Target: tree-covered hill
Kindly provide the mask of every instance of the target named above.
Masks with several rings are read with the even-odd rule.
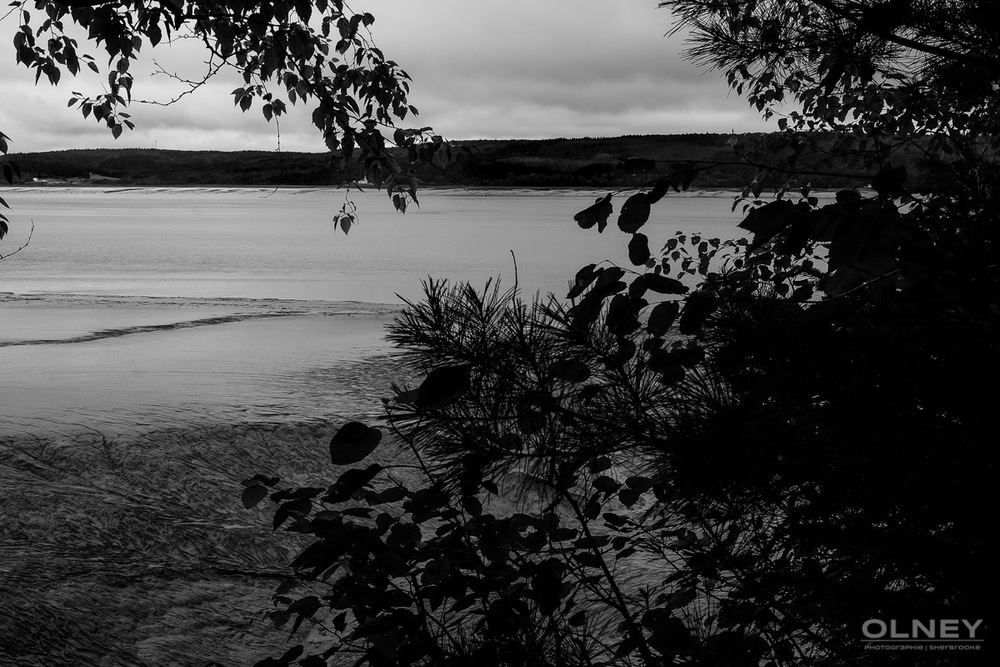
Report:
[[[299,153],[274,153],[259,151],[224,152],[218,151],[185,151],[142,149],[79,149],[15,155],[10,157],[19,164],[23,182],[46,181],[103,181],[109,178],[120,179],[123,184],[146,185],[268,185],[281,183],[289,185],[309,185],[330,184],[331,178],[328,156],[321,154]]]
[[[741,187],[753,179],[758,169],[742,162],[735,149],[745,142],[766,140],[766,135],[696,134],[636,135],[622,137],[530,140],[478,140],[458,143],[468,149],[463,158],[441,169],[429,163],[418,166],[419,179],[426,185],[446,185],[516,187],[606,187],[636,185],[648,179],[649,174],[635,177],[620,168],[621,161],[634,155],[657,161],[661,170],[673,163],[689,161],[721,163],[699,176],[699,187]],[[328,153],[187,151],[143,149],[85,149],[11,155],[20,166],[23,182],[62,180],[102,182],[109,177],[130,185],[334,185],[345,179],[345,173],[333,173]],[[836,187],[866,184],[841,177],[815,177],[813,186]]]

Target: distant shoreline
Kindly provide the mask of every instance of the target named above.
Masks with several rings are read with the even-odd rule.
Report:
[[[467,148],[461,159],[445,166],[416,165],[414,174],[423,187],[592,189],[597,188],[629,189],[668,175],[675,164],[690,161],[705,165],[717,164],[697,175],[694,186],[702,190],[741,188],[755,179],[761,170],[740,160],[733,145],[767,135],[734,135],[729,133],[631,136],[601,138],[522,140],[480,140],[454,143]],[[103,187],[111,185],[146,187],[339,187],[350,180],[364,177],[355,164],[343,172],[333,172],[328,153],[253,151],[183,151],[152,149],[74,149],[9,155],[20,166],[21,184],[30,185],[38,179],[41,185]],[[860,184],[846,177],[822,175],[811,177],[813,187],[842,188]],[[621,163],[631,156],[656,161],[654,170],[636,175],[623,170]]]
[[[54,189],[105,190],[184,190],[207,189],[242,190],[328,190],[332,192],[340,191],[348,188],[347,184],[335,185],[303,185],[299,184],[255,185],[242,185],[222,183],[164,184],[136,184],[103,182],[47,181],[45,182],[17,183],[2,190],[9,193]],[[484,191],[499,193],[519,192],[528,193],[588,193],[619,189],[632,191],[636,187],[596,186],[526,186],[480,185],[460,186],[440,184],[422,184],[418,193],[429,192],[479,193]],[[718,196],[731,194],[739,189],[735,187],[709,187],[701,188],[693,186],[686,191],[670,192],[670,196],[679,197],[702,196]],[[383,193],[369,185],[362,185],[363,193]],[[351,190],[358,192],[356,187],[350,186]]]

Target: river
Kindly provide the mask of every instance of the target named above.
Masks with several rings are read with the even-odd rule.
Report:
[[[430,190],[421,195],[421,206],[399,216],[380,193],[354,193],[361,221],[345,237],[330,222],[344,194],[320,189],[17,188],[4,190],[13,230],[0,248],[6,254],[34,235],[25,249],[0,264],[0,665],[237,665],[284,652],[286,636],[260,621],[276,582],[298,546],[292,536],[272,533],[266,507],[246,512],[239,502],[240,480],[261,471],[300,484],[328,484],[332,473],[326,445],[338,426],[349,419],[373,419],[396,369],[382,334],[404,298],[419,299],[421,279],[430,276],[481,283],[496,277],[526,294],[564,293],[577,268],[601,259],[627,265],[626,237],[612,225],[603,234],[578,228],[572,217],[603,192]],[[655,249],[677,230],[727,237],[738,233],[728,194],[667,196],[644,229]]]

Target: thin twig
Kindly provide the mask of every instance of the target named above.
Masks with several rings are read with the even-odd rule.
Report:
[[[176,73],[169,72],[165,69],[155,60],[152,61],[158,69],[152,73],[153,76],[158,75],[163,75],[188,86],[188,89],[182,92],[175,97],[165,102],[156,100],[136,100],[136,103],[167,107],[177,103],[184,97],[194,92],[203,86],[220,71],[222,67],[229,63],[223,62],[215,62],[213,53],[213,59],[204,62],[208,67],[208,71],[200,81],[184,79]]]
[[[31,228],[27,239],[24,244],[19,247],[15,250],[5,255],[0,255],[0,260],[2,260],[12,256],[16,254],[22,250],[27,247],[31,240],[35,227],[33,220],[31,222]]]

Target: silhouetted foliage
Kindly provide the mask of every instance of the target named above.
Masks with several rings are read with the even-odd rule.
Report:
[[[422,301],[408,304],[389,332],[414,380],[385,401],[385,426],[401,449],[393,464],[347,470],[331,487],[272,491],[271,500],[315,541],[295,562],[306,597],[277,592],[272,619],[296,627],[306,619],[327,623],[329,645],[301,665],[349,652],[360,664],[751,665],[956,664],[957,651],[870,651],[863,630],[866,620],[965,619],[982,640],[996,595],[997,540],[985,510],[998,471],[992,410],[1000,371],[996,184],[997,114],[993,3],[863,3],[832,1],[721,2],[666,1],[695,37],[694,57],[727,71],[732,85],[768,114],[786,97],[799,105],[783,118],[784,136],[736,148],[760,173],[734,201],[749,237],[730,241],[683,233],[652,243],[644,223],[713,166],[701,161],[625,160],[628,172],[648,176],[645,186],[603,196],[574,216],[586,233],[603,233],[615,212],[636,270],[594,263],[579,270],[567,296],[524,302],[516,292],[429,281]],[[808,179],[826,163],[797,161],[818,129],[831,133],[830,157],[873,188],[816,195]],[[930,178],[916,184],[892,156],[905,143],[925,150]],[[988,664],[989,645],[970,644],[961,657]]]
[[[222,69],[230,66],[242,74],[244,84],[232,91],[233,101],[244,112],[258,105],[266,122],[284,115],[288,104],[312,105],[311,119],[330,154],[330,163],[339,181],[368,183],[386,192],[397,211],[417,201],[417,170],[425,164],[441,169],[460,153],[428,127],[408,129],[400,125],[418,112],[407,100],[409,76],[374,44],[370,31],[375,19],[369,12],[357,12],[341,0],[282,0],[248,3],[237,0],[184,0],[151,3],[144,0],[16,0],[7,12],[21,22],[13,40],[16,61],[34,72],[36,83],[44,77],[52,86],[60,83],[65,72],[75,76],[83,67],[102,74],[98,59],[83,50],[89,44],[107,55],[107,87],[97,95],[73,91],[67,105],[108,128],[116,139],[135,125],[126,109],[133,103],[170,104],[203,86]],[[167,71],[189,87],[174,100],[142,100],[133,96],[139,92],[131,66],[148,51],[178,38],[192,38],[205,46],[207,57],[203,74],[193,81]],[[356,219],[349,201],[333,218],[345,232]],[[19,168],[4,158],[0,163],[4,179],[10,184]],[[10,138],[0,133],[0,154],[6,155]],[[0,219],[0,239],[7,233],[7,219]],[[86,34],[83,47],[76,36]]]
[[[0,131],[0,155],[4,156],[0,160],[0,169],[2,169],[5,181],[9,184],[13,184],[14,175],[19,173],[19,168],[16,162],[11,162],[6,159],[8,151],[8,137]],[[2,240],[9,230],[9,220],[4,214],[0,213],[0,240]],[[0,198],[0,207],[9,208],[9,206],[3,198]]]

